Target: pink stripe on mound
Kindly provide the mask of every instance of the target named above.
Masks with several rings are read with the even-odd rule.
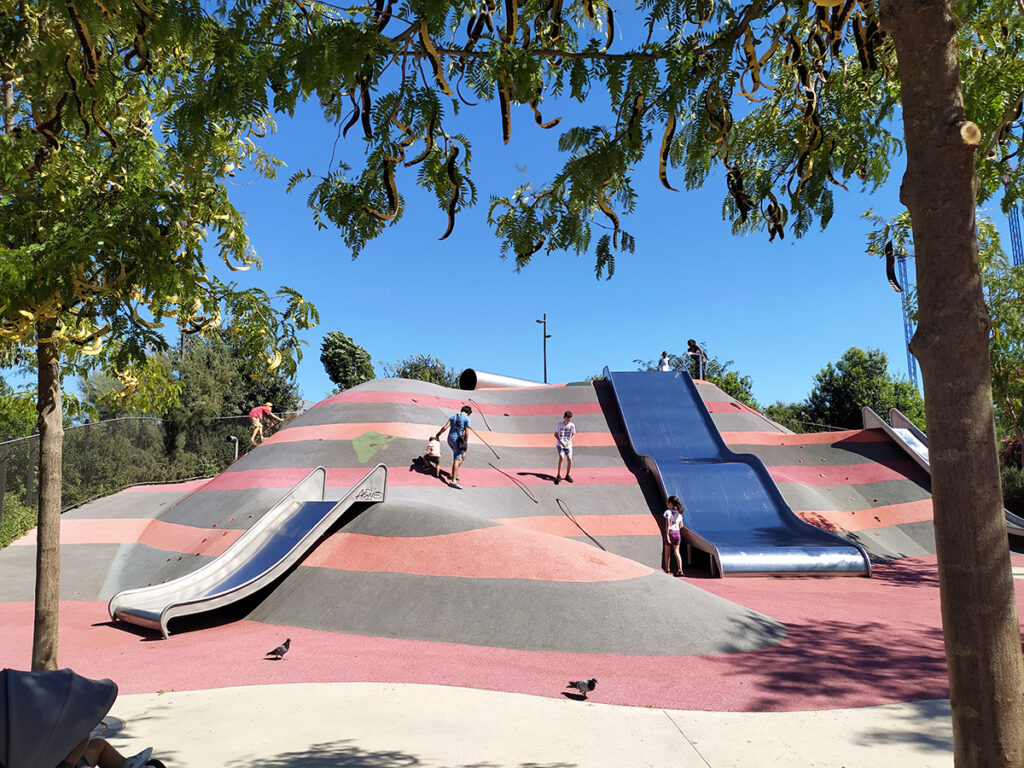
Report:
[[[721,432],[724,441],[731,447],[746,445],[789,446],[802,447],[806,445],[854,443],[867,442],[885,442],[891,440],[880,428],[870,430],[859,430],[804,434],[784,434],[776,432],[746,431],[727,431]]]
[[[579,523],[579,527],[564,515],[555,515],[509,518],[495,518],[494,521],[514,527],[561,537],[575,537],[583,535],[580,528],[594,536],[661,536],[661,530],[651,515],[645,511],[637,514],[597,515],[576,515],[575,520]]]
[[[861,510],[852,511],[824,510],[819,511],[795,510],[796,514],[806,521],[823,529],[833,531],[852,531],[867,530],[904,524],[929,521],[933,519],[933,510],[931,498],[919,501],[865,508]]]
[[[890,462],[883,464],[874,462],[850,465],[806,465],[774,466],[768,467],[769,472],[776,483],[796,483],[809,486],[855,485],[898,480],[927,480],[927,476],[915,462],[908,460]]]
[[[649,575],[653,570],[631,560],[603,552],[577,542],[500,526],[492,526],[463,532],[423,537],[384,537],[347,533],[336,534],[320,544],[303,562],[304,566],[353,571],[381,572],[464,578],[512,579],[585,583],[626,580]]]
[[[61,545],[78,544],[119,544],[140,542],[154,548],[172,552],[216,557],[225,550],[246,531],[237,529],[200,528],[152,519],[61,519]],[[36,545],[36,531],[32,530],[11,545]]]
[[[482,403],[469,396],[460,399],[390,391],[350,391],[333,396],[315,406],[357,403],[408,404],[439,408],[453,413],[460,410],[465,404],[472,407],[474,415],[481,414],[488,416],[494,415],[525,416],[549,415],[560,419],[566,410],[571,410],[575,415],[603,413],[598,401],[567,403],[544,403],[504,404]]]
[[[404,422],[366,422],[362,423],[344,423],[304,426],[293,426],[276,433],[264,441],[265,445],[291,442],[333,440],[352,440],[370,432],[425,441],[443,425],[435,424],[419,424]],[[471,449],[480,441],[499,447],[541,447],[554,449],[554,422],[550,432],[540,433],[503,433],[473,428],[475,435],[471,433],[469,445]],[[611,432],[576,432],[574,443],[575,447],[613,446],[615,442]]]
[[[203,490],[241,490],[253,488],[269,488],[290,489],[314,468],[310,467],[288,468],[232,471],[219,475]],[[532,469],[512,468],[499,471],[488,468],[463,468],[459,472],[460,483],[465,487],[500,487],[520,484],[530,486],[552,484],[554,472],[549,468]],[[638,479],[626,468],[574,468],[573,475],[577,485],[612,485],[635,484]],[[389,468],[387,484],[399,486],[448,486],[445,481],[412,469]],[[368,473],[366,468],[327,468],[327,486],[331,488],[351,488]]]

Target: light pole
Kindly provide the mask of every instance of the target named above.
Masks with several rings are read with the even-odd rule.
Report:
[[[543,318],[534,321],[539,324],[542,324],[543,348],[544,383],[547,384],[547,373],[546,350],[546,343],[548,338],[551,338],[551,335],[547,333],[546,322],[546,313],[544,313]]]

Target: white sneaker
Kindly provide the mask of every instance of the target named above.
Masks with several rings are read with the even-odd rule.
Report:
[[[124,768],[145,768],[152,753],[152,748],[147,748],[137,754],[126,759],[124,766]]]

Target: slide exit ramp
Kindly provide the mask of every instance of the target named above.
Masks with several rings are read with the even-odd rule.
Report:
[[[861,408],[864,429],[880,428],[893,440],[910,455],[912,459],[930,475],[929,455],[926,436],[898,408],[891,408],[889,413],[890,423],[886,424],[883,419],[868,406]],[[1024,518],[1004,509],[1007,533],[1017,536],[1024,536]]]
[[[632,447],[656,477],[665,496],[676,495],[683,501],[687,544],[710,554],[713,570],[722,576],[775,573],[809,574],[870,575],[870,559],[861,546],[804,522],[791,511],[760,458],[751,454],[735,454],[724,443],[688,372],[610,372],[606,367],[604,377],[611,383]]]
[[[354,504],[383,502],[385,497],[387,468],[381,463],[368,472],[340,501],[325,500],[326,472],[323,467],[315,468],[218,557],[192,572],[170,581],[120,592],[109,601],[108,610],[111,618],[160,631],[165,639],[169,636],[168,625],[172,618],[212,611],[247,597],[273,582],[297,563]]]

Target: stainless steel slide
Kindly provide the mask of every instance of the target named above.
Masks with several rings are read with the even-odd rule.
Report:
[[[193,572],[167,582],[120,592],[109,601],[108,610],[111,618],[160,631],[165,638],[169,637],[168,624],[172,618],[214,610],[249,596],[277,579],[310,550],[353,504],[383,502],[385,497],[387,468],[382,463],[373,468],[339,501],[325,500],[326,472],[323,467],[315,468],[223,553]]]
[[[882,430],[901,447],[930,475],[930,467],[927,443],[927,437],[903,414],[897,408],[891,408],[889,413],[890,423],[886,424],[884,420],[869,407],[865,406],[862,410],[862,421],[865,429],[877,428]],[[1010,535],[1024,536],[1024,518],[1004,509],[1007,530]]]
[[[791,511],[760,458],[751,454],[735,454],[724,443],[688,372],[632,372],[612,373],[605,369],[621,412],[632,447],[658,479],[664,495],[677,495],[684,503],[687,544],[710,553],[714,569],[722,576],[770,573],[870,575],[870,559],[861,546],[806,523]]]

